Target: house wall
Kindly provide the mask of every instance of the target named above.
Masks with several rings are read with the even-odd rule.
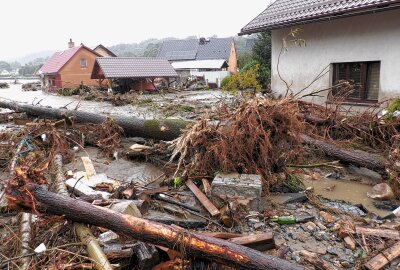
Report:
[[[99,47],[94,50],[94,51],[101,55],[103,57],[114,57],[108,53],[109,52],[100,47]]]
[[[237,73],[238,65],[237,54],[235,42],[232,42],[231,51],[230,56],[228,60],[228,66],[229,64],[228,71],[230,71],[232,73]]]
[[[221,87],[221,83],[224,78],[230,75],[230,72],[228,71],[190,71],[191,75],[196,76],[204,76],[205,80],[206,80],[210,83],[217,83],[218,87]]]
[[[97,86],[99,81],[90,79],[91,75],[97,55],[84,48],[80,49],[60,71],[59,73],[61,77],[61,87],[74,88],[81,84],[82,81],[85,85]],[[87,68],[81,68],[80,63],[80,59],[87,59]]]
[[[306,41],[307,47],[299,47],[289,43],[288,51],[281,55],[279,70],[282,77],[288,82],[295,93],[310,84],[313,80],[325,67],[329,65],[329,71],[326,75],[311,86],[305,93],[330,87],[332,83],[332,63],[342,62],[381,61],[379,100],[400,95],[400,10],[390,11],[317,23],[298,26],[304,30],[300,37]],[[282,38],[289,33],[291,28],[272,30],[272,90],[282,96],[286,91],[285,85],[279,77],[277,70],[278,57],[282,46]],[[320,97],[307,98],[317,103],[322,103],[326,102],[327,92]]]

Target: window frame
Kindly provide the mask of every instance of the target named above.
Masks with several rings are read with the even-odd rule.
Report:
[[[87,68],[88,66],[88,62],[86,58],[82,58],[81,60],[80,58],[80,67],[83,68]],[[84,61],[85,65],[85,66],[82,65],[82,61]]]
[[[379,63],[379,81],[381,76],[380,70],[381,66],[381,61],[360,61],[356,62],[340,62],[332,63],[333,68],[332,85],[333,89],[337,80],[338,82],[337,75],[337,71],[338,65],[342,64],[346,64],[346,77],[350,79],[350,64],[361,64],[361,75],[360,73],[361,81],[360,94],[360,98],[347,97],[345,101],[352,103],[362,103],[373,104],[379,102],[379,96],[380,88],[378,85],[378,99],[374,100],[368,98],[368,69],[370,65],[374,64]],[[332,91],[332,96],[335,96],[334,89]]]

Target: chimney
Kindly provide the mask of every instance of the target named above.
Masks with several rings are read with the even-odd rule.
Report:
[[[73,42],[71,38],[70,37],[70,41],[68,43],[68,48],[72,48],[75,47],[75,43]]]
[[[202,45],[204,45],[206,43],[206,39],[203,37],[202,36],[199,40],[199,44]]]

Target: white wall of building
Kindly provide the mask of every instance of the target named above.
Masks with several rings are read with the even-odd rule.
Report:
[[[228,71],[190,71],[191,75],[196,76],[204,76],[206,81],[207,80],[211,83],[218,83],[218,87],[222,86],[221,85],[221,81],[226,77],[230,75],[230,72]]]
[[[298,26],[304,30],[300,37],[306,40],[307,47],[298,47],[289,43],[288,51],[281,56],[279,70],[283,78],[291,84],[294,92],[304,89],[324,68],[332,63],[344,62],[381,61],[380,78],[380,88],[379,99],[382,100],[391,97],[400,97],[400,9],[372,14]],[[277,70],[278,55],[282,46],[282,38],[289,32],[291,28],[272,30],[272,90],[279,95],[285,93],[286,87],[279,77]],[[310,87],[309,92],[330,87],[332,83],[332,66],[329,73]],[[326,101],[326,92],[323,97],[310,98],[313,102],[322,103]]]

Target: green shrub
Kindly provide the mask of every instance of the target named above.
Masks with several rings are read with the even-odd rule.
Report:
[[[228,76],[224,78],[221,82],[221,88],[222,88],[226,87],[229,83],[231,79],[231,75],[228,75]]]
[[[258,91],[261,89],[261,85],[259,83],[257,79],[259,72],[259,65],[257,64],[245,71],[231,75],[230,78],[226,84],[226,85],[222,86],[223,91],[229,91],[227,92],[235,93],[239,90],[249,90],[249,89],[253,90]]]

